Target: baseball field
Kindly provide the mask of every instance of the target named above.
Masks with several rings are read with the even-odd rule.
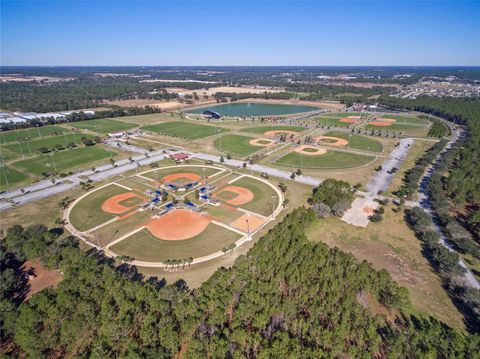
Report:
[[[248,175],[236,174],[227,169],[214,166],[184,164],[153,169],[133,175],[129,183],[143,183],[142,186],[129,187],[124,180],[101,186],[83,195],[71,204],[65,213],[69,231],[87,243],[102,249],[111,257],[128,257],[135,265],[167,268],[173,260],[191,264],[203,262],[220,256],[249,240],[256,231],[279,214],[283,197],[280,191],[266,180]]]

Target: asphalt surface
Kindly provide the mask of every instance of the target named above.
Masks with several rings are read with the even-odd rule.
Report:
[[[390,171],[394,168],[399,168],[401,164],[405,159],[414,141],[414,140],[410,138],[400,139],[398,146],[394,148],[382,165],[382,171],[376,171],[366,186],[367,192],[365,193],[358,193],[364,195],[364,197],[355,199],[350,209],[346,211],[342,219],[343,221],[356,226],[367,227],[369,223],[369,217],[373,210],[377,209],[379,204],[374,200],[379,198],[379,195],[387,190],[395,175],[395,173]]]

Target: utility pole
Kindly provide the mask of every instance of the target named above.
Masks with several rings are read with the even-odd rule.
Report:
[[[24,156],[23,151],[21,145],[21,144],[19,141],[18,143],[22,157],[23,159]]]
[[[54,171],[57,172],[56,165],[54,159],[54,154],[52,151],[51,159],[52,157],[52,162],[54,167]]]

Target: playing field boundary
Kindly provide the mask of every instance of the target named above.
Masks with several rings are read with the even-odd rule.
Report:
[[[69,221],[69,216],[72,208],[87,196],[94,192],[101,190],[109,186],[115,185],[126,189],[129,187],[113,182],[99,187],[82,195],[70,204],[64,212],[63,217],[66,222],[65,228],[72,234],[90,246],[104,252],[106,256],[113,258],[122,257],[109,248],[146,228],[145,226],[138,227],[102,247],[88,239],[86,235],[93,232],[97,229],[111,223],[115,222],[118,218],[118,216],[100,225],[86,231],[77,230]],[[235,180],[247,177],[261,182],[271,187],[279,198],[277,205],[273,212],[270,216],[263,216],[257,213],[246,210],[240,208],[239,210],[244,213],[254,215],[264,219],[263,223],[250,233],[246,233],[238,229],[214,220],[212,223],[226,229],[241,235],[241,237],[235,243],[235,248],[240,246],[246,242],[251,241],[254,235],[270,222],[278,216],[282,209],[282,205],[284,197],[280,190],[271,183],[262,178],[246,174],[241,174]],[[167,268],[170,267],[162,262],[153,262],[134,260],[129,261],[130,264],[142,267]],[[196,264],[211,260],[225,255],[226,253],[220,250],[210,254],[195,258],[191,264]],[[202,167],[206,167],[223,170],[215,173],[215,175],[223,173],[227,171],[227,169],[203,165],[185,165],[183,166]],[[169,166],[160,168],[171,168],[180,167],[182,166]],[[144,172],[149,172],[159,169],[153,169]],[[227,176],[232,173],[231,169]]]

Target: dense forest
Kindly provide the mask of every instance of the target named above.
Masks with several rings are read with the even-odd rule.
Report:
[[[24,229],[20,226],[10,227],[2,244],[2,289],[1,308],[2,340],[10,342],[10,355],[26,354],[30,357],[90,357],[173,358],[181,351],[183,358],[329,358],[333,357],[378,358],[479,358],[480,337],[459,332],[434,319],[411,314],[407,291],[397,285],[386,271],[375,271],[367,261],[359,262],[351,255],[308,240],[304,231],[313,222],[319,220],[315,212],[301,207],[293,211],[257,242],[247,254],[238,258],[233,267],[220,269],[198,289],[190,290],[182,280],[167,286],[164,281],[153,278],[146,280],[128,262],[117,265],[96,251],[82,252],[73,238],[60,236],[61,229],[50,230],[40,225]],[[40,257],[46,266],[60,269],[64,276],[57,288],[49,288],[33,296],[29,301],[22,303],[23,283],[16,281],[18,265],[26,258]],[[342,184],[331,183],[339,197],[326,198],[321,187],[312,196],[311,203],[335,203],[351,197],[351,191]]]
[[[476,99],[441,99],[429,97],[424,97],[414,100],[410,100],[388,97],[381,97],[380,100],[384,105],[397,108],[420,111],[441,117],[457,124],[466,125],[466,135],[454,148],[449,160],[448,168],[444,168],[444,175],[441,179],[441,188],[450,200],[449,204],[456,209],[459,216],[472,230],[478,238],[480,231],[480,111],[480,101]]]

